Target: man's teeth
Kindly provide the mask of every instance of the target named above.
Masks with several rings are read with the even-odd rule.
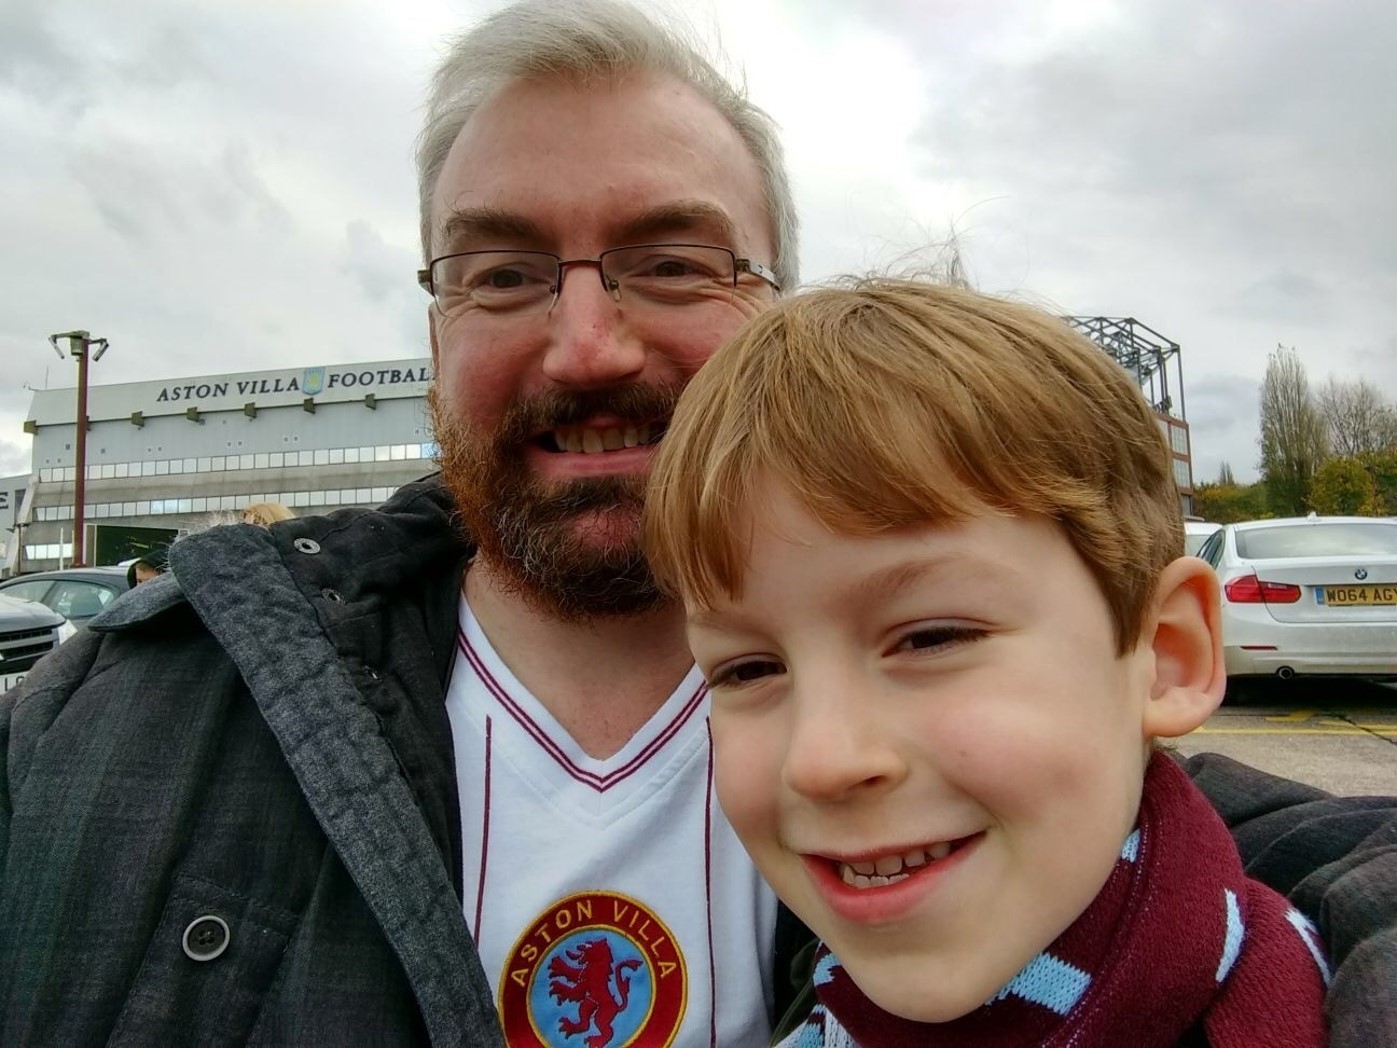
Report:
[[[872,861],[838,864],[839,874],[845,884],[859,889],[889,885],[905,879],[911,875],[911,871],[949,856],[953,849],[951,842],[939,842],[927,848],[912,850],[903,855],[884,856]]]
[[[651,443],[652,430],[649,424],[599,429],[578,427],[560,427],[554,431],[554,438],[559,449],[565,452],[590,454],[629,448]]]

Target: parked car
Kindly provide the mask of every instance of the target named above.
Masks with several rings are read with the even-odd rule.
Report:
[[[1185,521],[1185,553],[1192,556],[1196,556],[1206,540],[1220,529],[1221,525],[1215,523],[1199,521]]]
[[[88,567],[56,570],[25,575],[0,582],[0,595],[42,603],[80,628],[129,587],[126,568],[121,567]]]
[[[1397,679],[1397,521],[1360,517],[1312,517],[1227,524],[1207,540],[1198,554],[1216,568],[1222,588],[1222,627],[1226,668],[1230,679],[1308,675],[1356,675],[1380,679]]]
[[[42,604],[8,597],[0,595],[0,694],[18,684],[37,661],[77,631],[65,618]]]

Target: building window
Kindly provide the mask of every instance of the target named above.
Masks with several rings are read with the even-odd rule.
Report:
[[[1191,476],[1188,461],[1180,459],[1173,459],[1173,466],[1174,478],[1178,487],[1185,488],[1191,487]]]

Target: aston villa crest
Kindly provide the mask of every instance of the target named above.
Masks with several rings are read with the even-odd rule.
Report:
[[[611,892],[586,892],[567,897],[540,914],[513,946],[500,977],[499,1008],[507,1042],[514,1048],[627,1048],[663,1048],[673,1043],[684,1015],[687,998],[687,972],[682,955],[668,928],[642,902]]]

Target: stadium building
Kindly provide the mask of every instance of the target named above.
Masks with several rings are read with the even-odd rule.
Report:
[[[302,513],[381,504],[400,486],[436,469],[424,399],[431,376],[431,360],[424,358],[93,386],[89,389],[84,550],[87,563],[112,562],[114,545],[102,541],[138,529],[160,529],[173,536],[231,520],[250,502],[278,502]],[[2,572],[7,575],[56,567],[71,561],[75,518],[75,389],[34,390],[25,429],[33,440],[33,474],[4,480],[8,534]]]

